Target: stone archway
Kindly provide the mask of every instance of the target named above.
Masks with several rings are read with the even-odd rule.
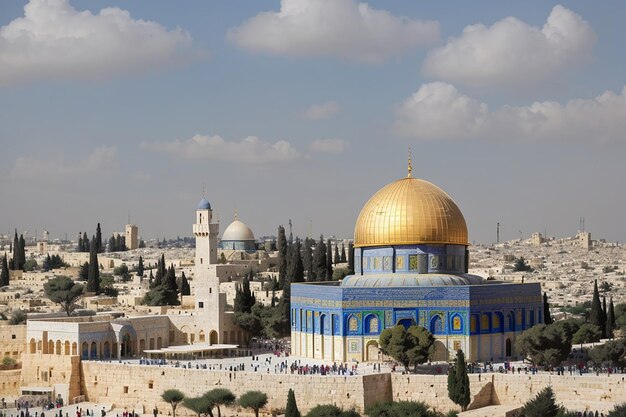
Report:
[[[375,341],[369,341],[366,346],[366,361],[369,362],[373,362],[378,361],[379,357],[379,346],[377,342]]]
[[[436,340],[433,346],[434,348],[432,357],[432,361],[438,362],[439,361],[447,361],[448,359],[448,351],[445,345],[442,341],[438,340]]]

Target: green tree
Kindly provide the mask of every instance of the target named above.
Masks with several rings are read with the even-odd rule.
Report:
[[[339,251],[339,245],[337,244],[335,245],[334,254],[334,264],[336,265],[341,262],[341,257]]]
[[[456,404],[458,393],[456,383],[457,382],[456,375],[456,358],[455,362],[448,367],[447,383],[448,397]]]
[[[228,406],[234,404],[236,399],[235,395],[229,390],[225,388],[217,388],[210,391],[205,394],[208,399],[213,402],[217,410],[217,417],[221,417],[221,406]]]
[[[108,251],[111,252],[117,252],[118,250],[117,245],[117,241],[114,235],[113,235],[109,238],[108,245]]]
[[[301,414],[298,409],[293,389],[290,388],[288,392],[286,407],[285,412],[285,417],[301,417]]]
[[[161,398],[166,402],[170,403],[172,410],[172,417],[176,417],[176,409],[179,403],[182,402],[185,397],[181,391],[177,389],[168,389],[161,394]]]
[[[197,417],[205,417],[203,416],[213,417],[212,409],[214,408],[214,404],[204,395],[199,397],[194,397],[184,398],[183,402],[183,406],[196,413]]]
[[[402,401],[392,402],[382,401],[374,404],[366,409],[366,414],[370,417],[441,417],[441,415],[433,410],[425,403],[421,401],[417,402],[409,401]]]
[[[348,251],[348,268],[350,272],[350,274],[354,274],[355,269],[354,260],[354,245],[351,241],[349,244]]]
[[[602,345],[595,346],[594,348],[589,351],[589,355],[593,362],[598,365],[604,364],[608,364],[611,366],[626,366],[626,339],[622,338],[606,342]]]
[[[32,257],[25,261],[25,262],[23,266],[23,270],[26,272],[27,272],[35,270],[38,266],[38,265],[37,261],[33,258]]]
[[[89,271],[86,291],[92,293],[99,294],[100,290],[100,284],[99,267],[97,251],[97,245],[95,239],[96,238],[92,238],[90,245]]]
[[[556,404],[553,389],[549,386],[539,392],[536,396],[525,403],[521,410],[521,415],[524,417],[556,417],[562,409]]]
[[[306,417],[361,417],[354,409],[348,410],[343,410],[335,405],[331,404],[321,404],[312,408],[306,415]]]
[[[78,279],[80,281],[84,281],[84,282],[88,281],[89,271],[89,264],[90,263],[86,262],[85,263],[81,265],[79,270]]]
[[[327,281],[331,281],[332,279],[333,265],[333,261],[332,244],[330,239],[328,239],[326,243],[326,250],[327,248],[326,257],[326,263],[325,280]]]
[[[144,265],[143,257],[140,255],[138,261],[138,263],[136,271],[138,276],[140,277],[144,277],[145,268]]]
[[[346,263],[347,261],[345,246],[342,242],[341,254],[340,257],[340,262],[342,263]]]
[[[27,313],[22,310],[18,309],[14,309],[16,310],[13,310],[9,319],[9,325],[12,325],[25,324],[27,320]]]
[[[521,257],[516,259],[514,264],[513,271],[516,272],[532,272],[532,268],[527,264],[525,259],[523,258],[525,257]]]
[[[114,270],[113,274],[121,277],[122,281],[127,282],[125,281],[129,281],[131,277],[130,274],[128,266],[124,263],[123,263],[119,266],[114,268]]]
[[[18,239],[16,230],[14,239],[13,250],[13,270],[23,270],[26,261],[25,252],[25,241],[23,235],[20,235]]]
[[[22,269],[18,267],[20,262],[19,257],[18,250],[19,252],[19,239],[17,233],[17,229],[15,229],[15,232],[12,247],[13,257],[13,261],[11,267],[12,270],[17,270]]]
[[[598,287],[596,278],[594,281],[594,286],[592,302],[589,323],[598,326],[603,332],[606,327],[606,317],[604,313],[599,295]]]
[[[551,316],[549,303],[547,294],[548,293],[544,292],[543,299],[543,305],[544,323],[547,324],[552,324],[553,320]]]
[[[9,284],[9,275],[8,262],[6,253],[5,253],[2,259],[1,269],[0,274],[0,287],[3,286],[8,286]]]
[[[572,340],[572,344],[580,344],[596,342],[600,340],[601,336],[601,331],[598,326],[588,323],[583,324],[573,336]]]
[[[614,336],[614,331],[616,323],[615,315],[615,311],[613,302],[613,298],[611,296],[610,300],[607,317],[606,326],[605,336],[612,339]]]
[[[70,316],[77,306],[76,302],[82,297],[84,290],[83,285],[77,284],[67,276],[60,275],[51,279],[44,284],[44,294],[53,302],[60,305],[62,309],[66,312],[67,316]]]
[[[219,258],[218,263],[223,264],[227,264],[228,262],[226,257],[224,253],[222,252],[220,255],[220,260]]]
[[[277,247],[278,251],[279,273],[279,287],[281,290],[284,286],[286,277],[287,269],[287,242],[285,234],[285,230],[282,225],[278,227]]]
[[[571,350],[572,344],[572,338],[582,323],[574,319],[556,321],[552,325],[538,324],[523,332],[516,340],[516,350],[522,354],[528,357],[536,364],[544,364],[556,366],[566,359]]]
[[[96,240],[96,249],[98,253],[102,253],[103,252],[102,235],[100,223],[98,221],[97,226],[95,238]]]
[[[626,417],[626,403],[621,403],[623,404],[619,404],[615,405],[614,409],[610,411],[607,415],[607,417]]]
[[[402,363],[407,370],[410,365],[413,363],[416,369],[419,364],[426,362],[433,351],[434,339],[433,335],[426,329],[421,326],[411,326],[407,329],[402,325],[397,325],[392,328],[383,330],[380,337],[380,347],[383,353],[392,357]]]
[[[179,285],[181,296],[189,296],[190,294],[190,285],[185,275],[184,270],[181,274],[180,283],[180,287]]]
[[[302,258],[301,253],[301,245],[300,240],[296,238],[295,242],[289,246],[288,250],[288,254],[287,273],[286,279],[289,283],[296,282],[304,282],[304,267]]]
[[[259,410],[265,406],[268,402],[268,398],[266,394],[260,391],[248,391],[240,396],[239,400],[239,404],[243,407],[252,409],[255,413],[255,417],[259,417]]]
[[[236,293],[234,303],[234,311],[237,313],[250,313],[252,308],[256,301],[255,297],[252,293],[250,286],[250,280],[248,276],[249,275],[245,275],[241,287],[237,286],[236,289]]]
[[[451,398],[455,403],[461,406],[463,412],[465,411],[470,403],[470,384],[467,372],[467,368],[463,351],[459,349],[454,364],[455,382],[454,387],[455,391],[454,398]]]
[[[326,254],[326,246],[322,235],[316,245],[313,254],[313,264],[314,274],[317,281],[324,281],[326,278],[326,261],[327,263]]]

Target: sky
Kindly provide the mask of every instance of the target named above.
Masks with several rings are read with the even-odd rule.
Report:
[[[49,231],[52,238],[74,238],[79,231],[93,232],[100,221],[105,237],[124,228],[129,216],[145,239],[191,235],[195,207],[205,193],[224,230],[236,213],[259,236],[276,234],[277,226],[292,221],[294,235],[351,237],[359,210],[379,188],[406,175],[408,148],[412,149],[413,175],[432,182],[448,193],[464,213],[471,242],[494,243],[498,221],[501,225],[501,240],[529,237],[535,230],[555,237],[574,236],[582,218],[594,238],[625,242],[626,172],[626,2],[551,1],[454,1],[438,2],[387,0],[360,3],[352,0],[214,1],[104,0],[2,0],[0,10],[0,233]]]

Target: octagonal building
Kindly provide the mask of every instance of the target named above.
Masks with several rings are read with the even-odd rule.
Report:
[[[432,183],[412,177],[409,167],[409,175],[382,188],[367,201],[357,219],[354,235],[354,274],[344,278],[342,282],[300,283],[291,285],[291,355],[335,361],[380,361],[379,336],[384,329],[400,324],[406,327],[416,324],[427,328],[436,338],[433,361],[445,361],[454,358],[456,350],[462,349],[469,361],[503,360],[517,357],[514,347],[515,338],[524,330],[544,320],[540,283],[511,283],[488,280],[468,273],[469,258],[467,225],[461,211],[451,197]]]

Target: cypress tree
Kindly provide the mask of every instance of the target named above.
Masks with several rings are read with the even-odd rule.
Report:
[[[607,296],[603,295],[602,300],[602,315],[603,321],[606,327],[607,315],[607,308],[606,297]],[[604,334],[604,331],[603,332]]]
[[[162,295],[165,305],[179,305],[180,303],[178,296],[178,287],[176,281],[175,270],[173,264],[167,270],[165,278],[163,280],[162,291]]]
[[[455,363],[449,366],[448,371],[447,385],[448,393],[449,398],[456,404],[457,402],[457,398],[456,375],[456,359]]]
[[[301,415],[298,409],[296,402],[294,390],[290,388],[288,392],[287,402],[286,404],[285,413],[285,417],[301,417]]]
[[[17,254],[19,246],[19,241],[17,233],[17,229],[15,229],[15,233],[12,247],[13,257],[13,261],[11,267],[12,270],[18,270],[19,258]]]
[[[612,338],[614,337],[615,321],[616,320],[615,315],[614,306],[612,296],[610,299],[607,316],[605,337],[613,339]]]
[[[181,281],[180,290],[181,296],[189,296],[190,294],[190,286],[188,281],[183,271],[181,275]]]
[[[325,247],[323,236],[320,236],[320,240],[318,241],[313,254],[313,268],[315,277],[317,281],[324,281],[326,276],[326,245]]]
[[[465,355],[460,348],[456,353],[456,362],[454,366],[456,377],[455,385],[456,391],[456,404],[461,405],[461,410],[465,411],[470,402],[470,393],[469,378],[467,375],[467,366],[465,363]]]
[[[149,280],[149,288],[153,288],[153,286],[155,278],[153,274],[152,268],[150,271]]]
[[[166,273],[167,273],[165,263],[165,258],[163,253],[160,259],[160,262],[158,267],[161,273],[161,278],[165,277]]]
[[[100,287],[99,266],[97,254],[97,244],[94,236],[90,243],[90,253],[89,268],[87,284],[87,292],[92,292],[98,294],[100,293]]]
[[[304,282],[304,267],[302,258],[301,253],[301,245],[300,241],[297,237],[296,240],[289,248],[289,257],[290,261],[289,264],[287,280],[291,283],[296,282]]]
[[[79,252],[82,252],[83,245],[82,236],[79,232],[77,248],[75,249]]]
[[[594,286],[592,302],[590,313],[589,323],[597,326],[601,329],[605,329],[605,324],[603,320],[603,312],[598,290],[597,279],[594,282]]]
[[[24,265],[26,260],[25,251],[25,240],[23,236],[24,235],[20,235],[19,240],[19,246],[18,244],[19,250],[18,249],[17,253],[19,256],[18,270],[23,270]]]
[[[100,223],[98,221],[97,225],[96,234],[96,241],[97,251],[98,253],[102,253],[103,252],[102,243],[102,236]]]
[[[5,253],[2,259],[2,262],[0,274],[0,286],[5,286],[9,285],[9,274],[8,263],[6,253]]]
[[[138,276],[143,277],[144,275],[144,264],[142,256],[140,255],[138,262],[137,271]]]
[[[553,323],[553,320],[551,316],[549,306],[548,297],[546,292],[544,292],[543,299],[543,306],[544,320],[544,324],[548,325]]]
[[[340,260],[341,263],[345,263],[347,262],[345,246],[342,242],[342,244]]]
[[[352,242],[349,243],[348,252],[348,269],[350,274],[354,274],[355,272],[354,257],[354,246]]]
[[[332,248],[331,241],[329,238],[326,245],[327,246],[326,261],[326,272],[325,277],[326,281],[331,281],[332,279],[333,271],[333,267]]]
[[[250,286],[250,281],[248,275],[246,275],[243,280],[242,287],[237,286],[236,290],[236,294],[234,304],[234,310],[237,312],[246,313],[250,313],[252,307],[256,301],[254,296],[251,291]]]
[[[287,270],[287,244],[284,227],[282,225],[278,227],[277,248],[279,255],[279,287],[281,290],[284,286]]]
[[[340,258],[339,248],[338,244],[335,245],[334,256],[334,264],[336,265],[341,262],[341,256]]]

